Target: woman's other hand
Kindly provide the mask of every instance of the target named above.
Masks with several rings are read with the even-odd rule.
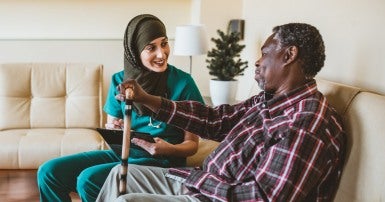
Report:
[[[124,125],[124,121],[121,119],[114,117],[110,115],[107,115],[107,123],[105,124],[105,128],[108,129],[116,129],[114,130],[118,129],[120,130],[122,129]]]
[[[155,143],[153,143],[137,138],[132,138],[131,142],[136,145],[142,148],[154,156],[165,155],[170,155],[171,152],[172,154],[173,149],[173,145],[167,142],[160,138],[156,138],[158,137],[154,138]]]

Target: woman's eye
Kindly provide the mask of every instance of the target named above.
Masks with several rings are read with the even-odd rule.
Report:
[[[169,41],[164,41],[166,42],[162,42],[161,45],[163,47],[167,46],[168,42]]]
[[[152,46],[146,46],[145,49],[149,51],[153,50],[155,48]]]

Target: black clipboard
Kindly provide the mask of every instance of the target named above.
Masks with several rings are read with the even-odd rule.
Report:
[[[102,128],[96,128],[96,129],[101,135],[111,149],[119,156],[121,155],[122,149],[123,134],[123,130],[118,130]],[[152,136],[148,133],[133,131],[131,131],[131,139],[134,138],[138,138],[152,143],[156,143]]]
[[[108,144],[113,144],[122,145],[123,137],[123,130],[119,130],[100,128],[96,128],[96,129],[101,135]],[[133,138],[137,138],[142,139],[149,142],[154,143],[156,142],[154,140],[150,133],[139,132],[135,131],[131,131],[131,139]]]

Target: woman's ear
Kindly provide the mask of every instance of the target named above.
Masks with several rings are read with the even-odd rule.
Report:
[[[285,63],[289,64],[296,60],[298,56],[298,48],[295,46],[291,46],[287,48],[285,52]]]

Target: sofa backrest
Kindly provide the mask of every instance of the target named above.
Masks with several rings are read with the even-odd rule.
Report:
[[[385,201],[385,117],[385,96],[365,91],[362,91],[353,99],[344,115],[345,122],[345,126],[348,136],[348,146],[347,159],[338,193],[337,192],[336,201]]]
[[[102,126],[102,76],[103,66],[94,64],[56,63],[9,63],[0,65],[0,130],[15,129],[44,128],[95,128]]]
[[[340,84],[320,79],[317,79],[318,88],[328,99],[342,117],[347,135],[347,151],[344,170],[342,176],[335,200],[338,202],[381,201],[385,200],[385,148],[381,147],[385,145],[385,119],[383,115],[385,114],[385,96],[364,90],[359,88]]]

